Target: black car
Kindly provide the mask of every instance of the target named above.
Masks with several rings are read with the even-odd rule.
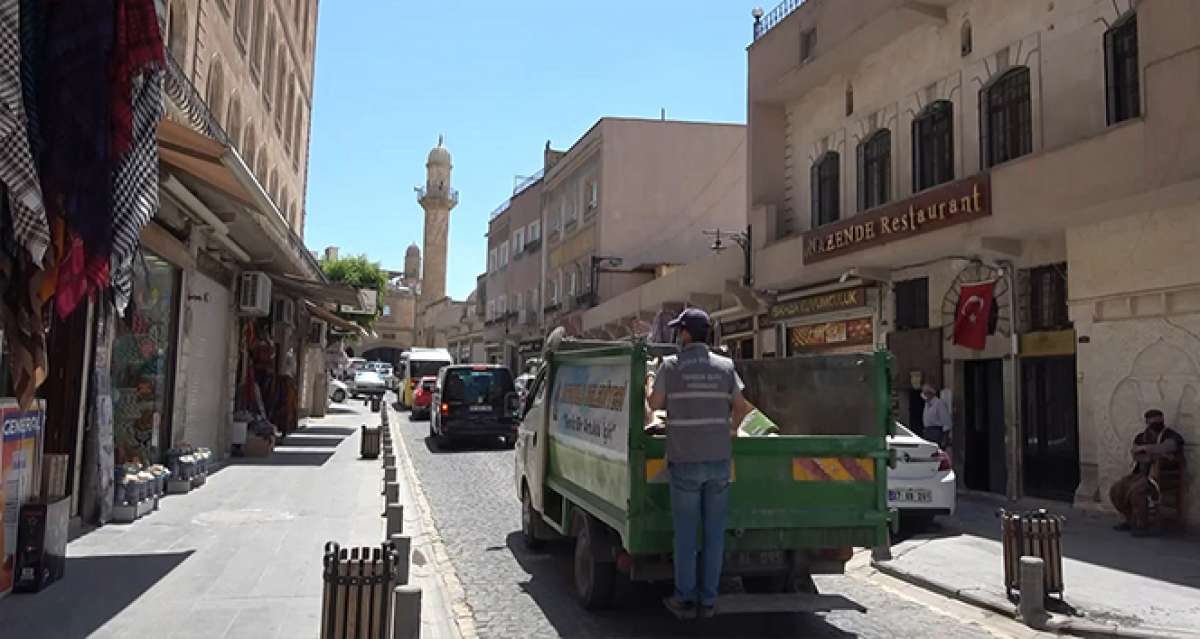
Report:
[[[450,365],[440,370],[431,408],[430,435],[440,444],[456,439],[477,438],[502,438],[507,447],[514,447],[519,421],[517,415],[519,400],[510,371],[505,367],[493,365]]]

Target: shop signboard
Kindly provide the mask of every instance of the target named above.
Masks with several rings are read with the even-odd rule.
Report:
[[[753,330],[753,317],[746,317],[740,319],[724,321],[720,322],[721,336],[726,337],[738,334],[750,332]]]
[[[869,317],[815,323],[789,327],[788,332],[789,347],[792,352],[819,349],[871,344],[873,340],[873,320]]]
[[[822,226],[803,235],[803,263],[809,264],[841,256],[991,215],[990,186],[990,174],[984,173],[924,191],[908,199],[879,207],[836,223]]]
[[[35,465],[44,417],[42,409],[23,411],[14,406],[0,408],[0,419],[2,423],[2,439],[0,443],[0,511],[0,594],[8,592],[13,585],[18,519],[21,505],[32,496],[35,486]]]
[[[768,314],[770,321],[776,322],[792,318],[825,313],[867,306],[867,289],[863,287],[856,287],[803,297],[779,303],[770,308]]]

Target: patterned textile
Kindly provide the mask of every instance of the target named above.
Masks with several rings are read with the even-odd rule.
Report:
[[[127,156],[119,161],[114,175],[113,194],[114,215],[111,272],[107,274],[111,283],[118,312],[123,313],[131,294],[132,262],[138,246],[141,231],[159,209],[158,190],[159,167],[156,134],[158,124],[163,114],[162,95],[163,71],[154,69],[147,71],[135,81],[133,101],[134,122],[134,143]],[[96,273],[89,268],[89,279],[94,279]]]
[[[112,148],[114,157],[122,156],[136,143],[137,127],[135,108],[136,98],[134,79],[152,65],[161,68],[165,66],[165,51],[153,0],[123,0],[117,3],[117,11],[112,90]]]
[[[44,254],[50,242],[49,228],[39,180],[30,150],[21,79],[21,57],[19,33],[19,0],[0,0],[0,181],[7,187],[14,238],[28,251],[34,265],[41,265]]]

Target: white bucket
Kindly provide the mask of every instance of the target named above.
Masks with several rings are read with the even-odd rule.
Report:
[[[245,445],[249,421],[243,421],[235,420],[232,422],[231,433],[231,443],[234,445]]]

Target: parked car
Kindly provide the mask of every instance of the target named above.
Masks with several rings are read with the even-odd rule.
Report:
[[[515,444],[519,420],[517,416],[519,401],[511,373],[507,368],[495,365],[449,365],[440,370],[434,392],[430,434],[439,445],[455,439],[470,438],[502,438],[506,446],[511,447]]]
[[[889,448],[896,455],[896,466],[888,471],[888,505],[900,512],[902,522],[914,528],[927,527],[936,515],[952,515],[956,508],[956,478],[949,455],[936,444],[919,437],[902,424],[896,423],[895,435],[888,437]]]
[[[351,389],[351,395],[355,398],[362,396],[377,396],[382,397],[387,391],[386,385],[382,377],[376,372],[372,370],[360,370],[355,375]]]
[[[414,391],[413,402],[410,415],[411,419],[415,420],[419,418],[430,419],[434,392],[437,382],[437,378],[433,376],[422,377]]]
[[[328,396],[331,401],[337,403],[344,403],[349,396],[349,390],[347,384],[339,380],[331,378],[328,383]]]

